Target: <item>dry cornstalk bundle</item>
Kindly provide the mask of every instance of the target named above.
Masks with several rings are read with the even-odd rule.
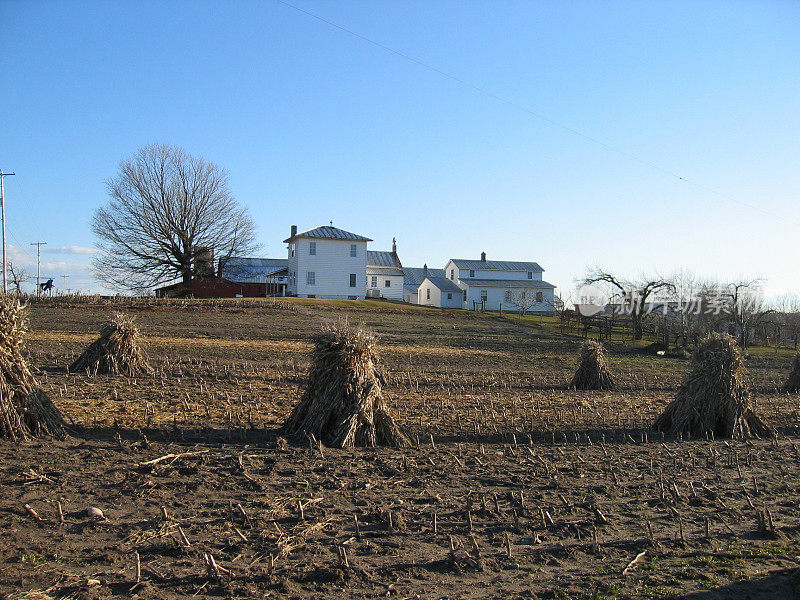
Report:
[[[791,372],[787,381],[783,388],[784,392],[793,394],[800,393],[800,353],[798,353],[793,360]]]
[[[657,419],[654,425],[654,429],[675,435],[682,434],[700,437],[712,434],[716,437],[743,439],[766,436],[771,433],[770,429],[750,407],[750,393],[746,378],[743,356],[734,338],[727,334],[712,333],[701,343],[691,359],[689,372],[678,390],[676,398]]]
[[[38,385],[21,352],[22,340],[27,329],[27,308],[8,296],[1,296],[0,301],[0,437],[19,440],[46,435],[64,436],[66,429],[62,416],[47,395]]]
[[[70,372],[86,372],[92,375],[99,373],[114,375],[120,374],[129,376],[133,376],[150,372],[150,368],[139,345],[139,331],[132,318],[121,313],[115,313],[112,318],[101,326],[101,336],[90,345],[69,367]]]
[[[582,345],[580,351],[580,364],[570,384],[571,388],[579,390],[611,390],[614,386],[614,380],[606,365],[604,345],[594,340],[587,340]]]
[[[374,335],[361,327],[353,327],[343,322],[329,326],[316,337],[308,383],[304,394],[284,425],[285,434],[296,438],[303,434],[315,438],[330,447],[374,446],[383,445],[401,447],[411,444],[390,413],[383,397],[382,386],[385,382],[375,349],[376,341]]]

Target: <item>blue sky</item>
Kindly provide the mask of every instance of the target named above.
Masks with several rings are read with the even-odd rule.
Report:
[[[115,175],[119,161],[151,142],[174,144],[227,168],[235,197],[252,210],[264,256],[283,257],[290,224],[306,229],[328,222],[374,239],[373,249],[388,249],[396,235],[401,259],[408,266],[443,266],[450,257],[537,260],[546,270],[544,277],[566,292],[590,264],[628,275],[686,267],[722,279],[745,275],[767,276],[770,292],[800,291],[797,266],[800,225],[800,2],[781,2],[384,2],[291,0],[291,4],[443,72],[447,77],[279,2],[44,2],[7,0],[0,4],[0,78],[0,168],[17,174],[6,179],[8,238],[14,260],[35,266],[35,241],[44,240],[43,273],[72,288],[101,290],[86,269],[95,242],[89,226],[94,209],[107,201],[104,181]]]

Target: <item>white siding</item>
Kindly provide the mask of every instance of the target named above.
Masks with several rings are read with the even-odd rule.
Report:
[[[450,308],[461,309],[463,306],[463,293],[459,292],[443,292],[427,280],[420,285],[418,293],[419,304],[444,308]],[[430,290],[430,299],[427,298],[427,290]],[[448,299],[448,294],[452,294],[452,298]]]
[[[519,308],[512,305],[505,298],[506,291],[515,288],[491,287],[468,286],[468,290],[466,308],[473,311],[474,306],[473,301],[479,303],[481,299],[481,293],[484,289],[487,293],[486,310],[500,310],[501,304],[504,311],[515,312],[519,311]],[[552,312],[553,308],[554,290],[550,288],[543,289],[528,289],[528,293],[535,294],[542,291],[543,297],[543,302],[532,305],[526,312]]]
[[[366,274],[367,290],[376,289],[380,291],[380,297],[394,300],[403,301],[404,297],[403,293],[404,275],[389,275],[385,274],[385,270],[378,267],[366,267]],[[376,278],[376,286],[372,286],[373,278]],[[386,280],[390,283],[389,287],[386,286]]]
[[[295,243],[295,256],[290,258],[290,270],[296,272],[295,284],[290,287],[290,292],[302,297],[314,296],[320,298],[345,299],[352,296],[363,299],[366,293],[366,267],[367,243],[363,241],[300,238]],[[314,272],[315,283],[311,286],[307,282],[307,272]],[[351,257],[350,253],[351,243],[357,246],[357,257]],[[310,255],[310,241],[316,242],[316,255]],[[356,274],[356,287],[350,287],[350,274]]]

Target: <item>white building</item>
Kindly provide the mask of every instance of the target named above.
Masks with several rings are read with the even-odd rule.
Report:
[[[329,226],[323,226],[297,234],[297,226],[291,226],[291,236],[283,242],[288,244],[288,279],[287,294],[301,297],[343,299],[363,299],[366,294],[367,243],[372,239]]]
[[[504,261],[487,261],[486,254],[482,252],[480,260],[462,259],[450,259],[445,268],[446,277],[463,290],[463,308],[471,309],[520,311],[520,304],[524,303],[526,312],[541,313],[551,313],[554,309],[554,286],[542,279],[543,268],[534,262]]]
[[[434,306],[441,308],[452,308],[461,309],[464,304],[464,291],[454,282],[445,277],[438,277],[428,274],[424,278],[418,289],[418,303],[422,305]]]
[[[404,285],[404,271],[397,254],[396,240],[393,239],[392,251],[367,251],[366,275],[367,285],[367,297],[382,298],[403,301]]]
[[[418,292],[420,286],[426,276],[437,277],[445,277],[445,273],[444,269],[428,269],[427,265],[421,268],[411,267],[403,267],[404,277],[403,301],[414,304],[420,304]]]

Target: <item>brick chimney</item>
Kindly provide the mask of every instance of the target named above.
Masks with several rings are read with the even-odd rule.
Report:
[[[424,264],[423,269],[423,280],[428,277],[428,269],[427,264]]]
[[[292,225],[290,229],[290,237],[294,237],[297,233],[297,227],[296,225]]]
[[[486,254],[487,253],[483,252],[481,254],[481,260],[482,262],[486,262]]]

